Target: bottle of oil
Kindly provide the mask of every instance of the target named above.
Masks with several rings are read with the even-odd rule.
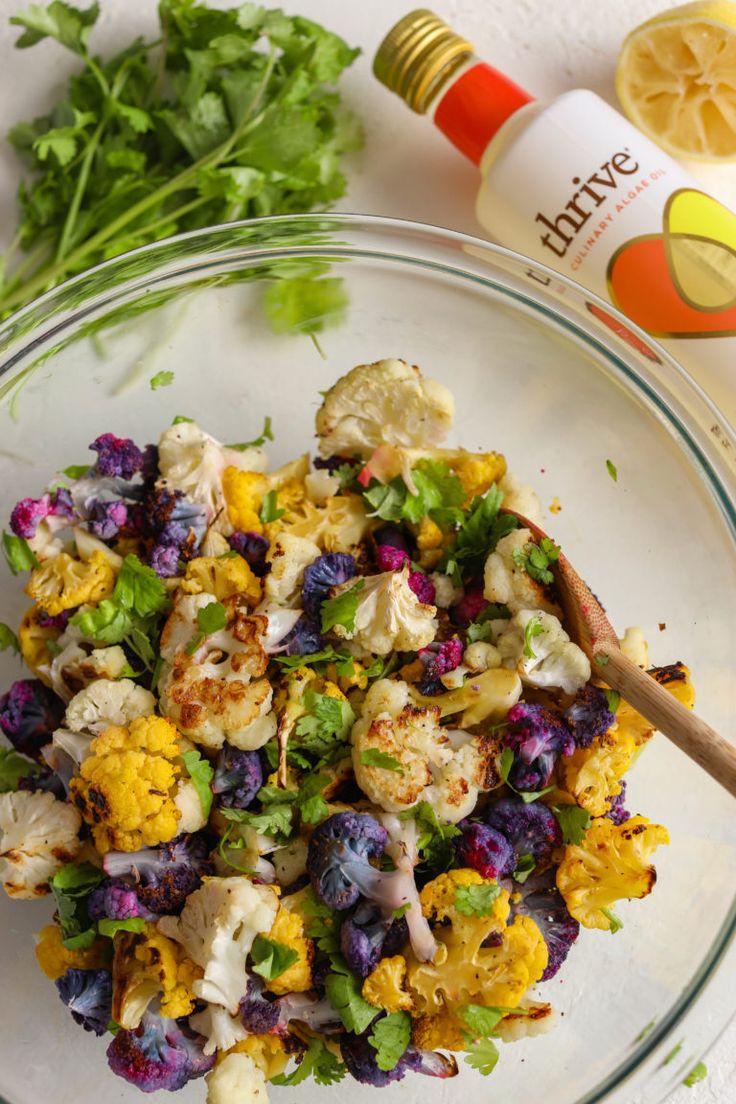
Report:
[[[377,50],[373,73],[417,113],[428,114],[449,140],[478,166],[482,179],[476,206],[477,219],[499,243],[540,261],[609,300],[645,330],[662,341],[708,391],[726,415],[736,422],[736,215],[703,190],[688,173],[596,94],[584,89],[570,91],[548,102],[537,101],[498,70],[476,58],[473,47],[428,10],[413,11],[393,27]]]

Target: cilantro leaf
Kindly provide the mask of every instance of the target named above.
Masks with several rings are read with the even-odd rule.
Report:
[[[441,824],[433,807],[429,802],[422,801],[399,815],[400,819],[414,819],[421,830],[417,843],[417,847],[421,862],[422,873],[438,874],[447,870],[453,864],[456,854],[453,840],[462,834],[460,829],[454,824]]]
[[[240,451],[244,451],[250,448],[257,448],[263,446],[266,440],[273,442],[274,438],[271,425],[271,416],[265,416],[264,423],[261,435],[254,439],[246,442],[226,445],[226,447]]]
[[[512,554],[512,558],[515,565],[526,572],[533,579],[545,585],[550,585],[554,580],[553,572],[549,568],[550,564],[558,560],[561,550],[549,537],[543,537],[538,543],[528,542],[523,549],[515,549]]]
[[[461,573],[467,576],[477,573],[481,568],[487,556],[495,547],[499,540],[518,526],[517,519],[512,515],[498,513],[503,501],[503,494],[494,483],[485,496],[474,499],[463,523],[445,556],[445,567],[451,563],[456,564]]]
[[[321,633],[326,633],[339,623],[347,632],[353,632],[355,625],[355,619],[359,602],[359,593],[365,586],[364,579],[359,579],[351,588],[338,594],[333,598],[323,601],[321,607]]]
[[[361,994],[361,983],[349,969],[342,958],[336,956],[332,962],[332,971],[325,980],[325,991],[331,1005],[337,1011],[346,1030],[361,1035],[379,1014],[379,1010],[364,999]]]
[[[267,289],[265,300],[266,314],[275,333],[291,333],[314,334],[322,332],[326,326],[336,325],[343,321],[347,310],[348,298],[342,278],[333,277],[317,279],[296,277],[278,280]]]
[[[495,902],[501,891],[497,884],[477,885],[457,886],[455,891],[454,906],[459,913],[466,916],[489,916],[493,913]]]
[[[386,520],[401,520],[402,511],[407,495],[407,489],[401,477],[397,477],[387,484],[377,483],[364,491],[363,498],[373,511],[367,513],[369,517],[376,517]]]
[[[271,489],[264,495],[259,516],[261,521],[265,524],[271,523],[281,517],[285,513],[285,509],[279,509],[277,502],[277,490]]]
[[[278,655],[273,658],[287,669],[293,669],[305,666],[313,666],[336,663],[338,675],[345,675],[349,677],[354,674],[354,660],[350,652],[335,649],[331,644],[319,652],[302,655],[286,656]]]
[[[60,0],[55,0],[46,7],[40,4],[32,4],[22,13],[10,18],[9,23],[27,28],[14,45],[18,48],[28,48],[48,37],[54,38],[64,46],[77,53],[84,53],[90,32],[99,15],[99,3],[93,3],[89,8],[82,10]]]
[[[340,943],[339,934],[342,921],[340,914],[332,910],[318,899],[310,885],[306,890],[303,905],[303,911],[307,921],[305,926],[306,934],[315,941],[318,949],[331,956],[340,952]]]
[[[614,482],[618,482],[618,473],[617,469],[615,465],[610,459],[606,459],[605,464],[609,475]]]
[[[132,630],[133,624],[133,619],[129,612],[120,608],[114,600],[111,598],[102,600],[97,607],[74,615],[71,620],[74,625],[78,627],[85,637],[103,643],[110,644],[121,643]]]
[[[617,711],[620,701],[620,693],[614,690],[608,689],[604,689],[604,694],[606,698],[609,711],[613,713]]]
[[[69,949],[80,949],[91,945],[96,936],[96,928],[87,911],[86,900],[91,892],[104,878],[104,872],[89,863],[69,863],[61,866],[49,882],[56,904],[63,945]]]
[[[9,568],[13,575],[18,575],[21,571],[30,570],[39,566],[39,562],[25,539],[3,531],[2,539],[4,552]]]
[[[491,1039],[474,1040],[469,1034],[463,1033],[464,1040],[467,1053],[465,1060],[466,1064],[477,1070],[484,1076],[491,1075],[499,1059],[499,1052],[497,1047]]]
[[[143,917],[134,917],[126,919],[113,919],[103,918],[97,922],[97,931],[102,935],[111,938],[119,931],[140,932],[144,930],[146,921]]]
[[[499,757],[498,764],[499,773],[502,781],[508,784],[508,779],[511,768],[514,762],[514,755],[513,750],[509,747],[505,747]]]
[[[338,1060],[319,1038],[312,1038],[309,1042],[307,1049],[296,1068],[290,1075],[280,1074],[270,1078],[270,1083],[279,1086],[296,1086],[312,1075],[317,1085],[328,1085],[339,1082],[345,1077],[347,1070],[346,1066]]]
[[[294,810],[289,804],[264,806],[260,813],[251,812],[244,810],[225,808],[219,810],[225,819],[252,826],[259,834],[275,836],[279,841],[287,842],[292,833]]]
[[[16,635],[11,628],[7,624],[0,622],[0,651],[5,651],[9,648],[13,650],[16,654],[20,654],[20,647],[18,639]]]
[[[298,951],[291,947],[258,934],[253,943],[251,951],[251,969],[266,980],[270,981],[282,975],[288,969],[298,961],[299,957]]]
[[[27,775],[38,773],[40,767],[31,760],[20,754],[11,748],[0,747],[0,793],[16,791],[19,779]]]
[[[342,741],[346,739],[355,720],[355,715],[348,701],[344,699],[331,697],[308,689],[304,696],[304,705],[308,712],[296,722],[296,733],[300,736],[316,736],[324,740],[335,738]]]
[[[696,1084],[706,1079],[708,1072],[706,1064],[700,1060],[693,1068],[683,1080],[683,1085],[687,1087],[692,1087]]]
[[[609,921],[610,925],[609,931],[612,935],[623,929],[624,925],[618,916],[609,908],[602,906],[600,910]]]
[[[368,1037],[368,1041],[376,1051],[376,1063],[379,1069],[389,1071],[395,1068],[409,1045],[411,1038],[411,1018],[407,1012],[401,1011],[384,1016],[375,1022],[372,1033]]]
[[[169,386],[174,382],[175,374],[173,371],[162,370],[155,374],[149,381],[150,388],[155,391],[157,389]]]
[[[469,1033],[476,1039],[491,1035],[505,1014],[505,1009],[474,1004],[461,1005],[460,1013]]]
[[[536,868],[536,861],[533,855],[529,854],[524,854],[519,857],[516,869],[512,872],[512,878],[523,885]]]
[[[185,416],[178,415],[173,418],[172,422],[172,426],[185,423],[193,423],[195,419]]]
[[[467,631],[467,638],[470,643],[478,641],[490,641],[492,637],[490,621],[495,620],[509,620],[512,614],[506,605],[494,603],[490,603],[481,612],[473,623],[469,625]]]
[[[532,639],[542,634],[543,628],[540,616],[537,614],[530,618],[525,627],[524,632],[524,641],[523,654],[525,658],[532,659],[537,658],[532,646]]]
[[[154,570],[141,562],[137,556],[128,553],[124,560],[113,591],[112,597],[121,609],[128,610],[138,617],[164,612],[169,607],[169,597],[165,586]]]
[[[445,521],[461,517],[461,513],[456,513],[466,497],[459,478],[451,472],[447,465],[439,461],[421,460],[412,471],[412,479],[417,490],[416,494],[410,492],[400,475],[386,484],[375,483],[364,492],[363,497],[373,511],[369,516],[376,516],[385,520],[404,521],[416,523],[438,511],[443,511],[438,515]]]
[[[582,843],[585,834],[592,822],[590,814],[576,804],[563,804],[553,807],[553,812],[561,828],[564,843],[578,845]]]
[[[199,750],[193,749],[181,752],[181,758],[197,792],[204,817],[208,818],[212,807],[213,795],[210,785],[214,776],[214,769],[207,759],[203,758]]]
[[[404,769],[400,762],[386,752],[376,748],[369,748],[361,752],[361,763],[364,765],[403,774]]]
[[[90,470],[90,464],[83,464],[81,465],[71,465],[63,469],[62,474],[73,481],[75,481],[85,476]]]

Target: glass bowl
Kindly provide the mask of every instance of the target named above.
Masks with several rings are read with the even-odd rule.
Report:
[[[153,441],[175,415],[192,416],[223,441],[253,438],[271,414],[276,441],[268,448],[277,464],[310,447],[318,393],[354,364],[399,355],[449,385],[457,396],[457,420],[450,442],[505,452],[512,472],[536,486],[546,507],[557,498],[562,510],[549,516],[547,526],[605,604],[615,626],[642,625],[657,665],[682,659],[691,665],[701,715],[729,737],[736,705],[733,663],[736,617],[736,440],[716,410],[677,364],[608,306],[535,263],[471,237],[405,222],[344,215],[261,220],[185,235],[122,256],[58,288],[8,320],[0,332],[2,427],[0,511],[5,518],[19,496],[38,493],[53,471],[86,461],[88,443],[105,430]],[[559,976],[538,990],[558,1009],[558,1027],[548,1035],[506,1046],[490,1080],[465,1067],[454,1083],[410,1077],[384,1091],[386,1101],[411,1098],[433,1104],[461,1093],[467,1102],[539,1100],[541,1084],[546,1104],[655,1104],[681,1081],[734,1012],[736,842],[732,799],[660,736],[651,743],[630,777],[628,806],[669,827],[672,845],[657,852],[658,884],[650,897],[618,907],[626,928],[615,936],[584,931]],[[12,902],[1,895],[0,934],[3,990],[0,1005],[0,1092],[10,1104],[95,1104],[101,1098],[133,1104],[140,1095],[106,1070],[105,1043],[79,1030],[34,962],[32,936],[52,914],[50,901]],[[317,337],[274,332],[263,314],[264,293],[281,277],[341,278],[348,297],[346,318]],[[14,624],[27,604],[17,582],[5,576],[1,618]],[[287,1099],[339,1100],[345,1086],[328,1091],[307,1082]],[[175,373],[172,385],[152,390],[148,381],[162,369]],[[183,1091],[182,1101],[204,1100],[205,1086],[195,1081]],[[352,1082],[347,1090],[355,1101],[374,1100],[372,1091]],[[1,657],[6,682],[19,675],[17,660]],[[607,473],[607,459],[618,468],[617,483]]]

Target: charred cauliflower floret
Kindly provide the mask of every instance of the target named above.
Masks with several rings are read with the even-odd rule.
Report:
[[[160,683],[161,711],[173,719],[182,733],[196,743],[215,749],[221,748],[225,741],[243,750],[252,750],[262,746],[276,732],[276,720],[271,710],[272,688],[265,676],[268,658],[261,641],[268,627],[267,618],[250,614],[238,595],[224,600],[227,617],[225,628],[203,638],[191,655],[187,651],[199,633],[197,612],[212,602],[211,595],[189,595],[179,594],[162,633],[161,653],[165,663]]]
[[[286,532],[280,534],[269,549],[266,560],[270,567],[270,571],[266,577],[264,590],[266,600],[280,606],[301,605],[301,591],[306,567],[319,557],[320,549],[312,540]]]
[[[356,780],[369,799],[387,812],[400,812],[423,800],[430,802],[442,819],[454,823],[468,815],[475,806],[480,791],[488,790],[501,782],[496,768],[497,745],[487,737],[446,730],[439,724],[440,712],[438,705],[417,706],[412,701],[409,687],[405,682],[382,679],[373,684],[366,697],[361,716],[352,729],[353,765]]]
[[[212,595],[219,601],[240,594],[248,604],[254,607],[261,601],[261,583],[243,557],[238,555],[224,556],[200,556],[188,562],[184,579],[180,585],[183,592],[194,594],[206,593]]]
[[[618,826],[606,817],[595,818],[579,845],[568,845],[557,873],[557,885],[572,916],[587,928],[611,930],[611,918],[603,912],[622,898],[642,898],[650,893],[656,881],[656,869],[648,861],[656,846],[669,843],[669,836],[666,829],[642,816],[633,816]]]
[[[487,557],[484,572],[484,597],[490,602],[505,604],[513,613],[522,610],[541,610],[551,614],[560,615],[559,607],[549,598],[543,585],[531,578],[523,565],[515,562],[514,553],[523,553],[525,545],[534,540],[530,529],[515,529],[497,542],[495,550]]]
[[[399,359],[385,359],[374,363],[355,367],[332,386],[325,396],[316,418],[320,454],[325,457],[337,454],[367,458],[375,448],[384,443],[407,447],[435,446],[443,440],[450,428],[454,417],[454,398],[446,387],[436,381],[424,379],[418,369]]]
[[[493,622],[501,628],[494,642],[502,657],[503,666],[516,670],[525,684],[535,687],[558,687],[571,694],[581,689],[591,677],[590,662],[579,646],[572,642],[557,617],[549,613],[532,609],[521,609],[508,621]]]
[[[181,946],[158,931],[154,924],[146,923],[142,932],[121,932],[114,938],[112,1018],[124,1028],[133,1029],[138,1026],[145,1012],[154,999],[160,1000],[160,1014],[173,1019],[188,1015],[194,1010],[195,998],[191,987],[194,981],[202,976],[202,971],[186,955]]]
[[[319,546],[320,551],[331,552],[353,552],[365,535],[370,525],[362,499],[358,494],[345,493],[338,496],[333,494],[317,504],[306,498],[291,507],[287,506],[284,514],[279,520],[280,533],[305,538]],[[312,473],[316,476],[326,475],[324,470]]]
[[[30,899],[47,894],[49,890],[49,880],[63,864],[74,861],[81,846],[78,836],[81,820],[78,812],[69,804],[59,801],[51,793],[19,791],[0,794],[0,879],[7,894],[12,897]]]
[[[357,581],[353,579],[335,588],[335,595],[359,585],[358,601],[353,628],[349,630],[339,623],[332,630],[341,638],[353,641],[366,652],[384,656],[393,650],[412,651],[427,646],[434,638],[437,628],[436,607],[421,602],[409,585],[409,565],[400,570],[382,573]]]
[[[88,561],[76,560],[63,551],[32,571],[30,579],[26,587],[26,592],[47,615],[54,616],[85,603],[97,604],[112,593],[115,582],[115,572],[102,552],[94,552]]]
[[[624,730],[612,729],[593,739],[589,747],[576,749],[570,757],[560,759],[560,767],[565,788],[576,800],[578,804],[593,816],[602,816],[609,810],[612,798],[621,793],[620,781],[630,768],[636,753],[636,745],[632,736]]]

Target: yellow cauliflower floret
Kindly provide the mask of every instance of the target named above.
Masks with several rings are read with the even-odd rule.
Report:
[[[285,1050],[283,1041],[275,1035],[263,1035],[253,1034],[236,1044],[228,1050],[217,1054],[216,1064],[220,1063],[228,1054],[239,1053],[248,1055],[262,1072],[267,1080],[284,1072],[291,1056]]]
[[[39,624],[39,620],[46,615],[40,606],[34,605],[24,615],[19,628],[18,635],[19,645],[22,657],[26,665],[34,675],[50,687],[51,681],[46,673],[40,673],[40,668],[51,664],[53,656],[48,643],[57,640],[60,634],[60,629]]]
[[[268,489],[268,478],[259,472],[242,471],[233,466],[227,466],[222,474],[222,492],[227,505],[229,519],[235,529],[246,531],[263,532],[263,525],[259,517],[263,499]]]
[[[63,552],[33,570],[25,591],[44,612],[52,616],[85,603],[95,605],[111,594],[115,583],[115,572],[102,552],[96,550],[87,561],[77,560]]]
[[[116,935],[114,943],[112,1017],[126,1029],[137,1028],[145,1011],[154,999],[159,997],[161,1015],[172,1018],[187,1016],[193,1011],[196,1000],[191,987],[195,980],[202,977],[203,973],[187,956],[182,946],[160,933],[154,924],[148,922],[141,933],[121,932]]]
[[[422,1015],[413,1021],[412,1026],[411,1041],[417,1048],[427,1050],[446,1049],[452,1051],[458,1051],[466,1049],[463,1037],[463,1027],[447,1005],[443,1004],[440,1011],[431,1015]]]
[[[294,516],[300,509],[306,498],[306,493],[303,479],[290,479],[282,483],[272,476],[269,480],[269,489],[277,490],[277,508],[286,512],[272,522],[265,525],[264,532],[271,542],[289,525],[284,525],[286,516]]]
[[[328,497],[320,507],[304,497],[297,503],[286,504],[284,515],[277,521],[280,531],[311,540],[326,552],[351,552],[363,538],[371,524],[365,510],[361,496],[349,493]],[[278,498],[279,508],[285,508],[280,491]]]
[[[571,914],[586,927],[609,931],[612,923],[602,910],[625,898],[642,898],[650,892],[656,882],[656,870],[648,861],[654,849],[660,844],[669,844],[669,835],[665,828],[641,816],[634,816],[620,825],[615,825],[607,818],[594,819],[581,844],[567,846],[557,873],[557,885]]]
[[[41,970],[49,979],[54,980],[63,975],[69,968],[86,969],[94,969],[109,968],[110,960],[110,945],[108,940],[96,939],[88,948],[72,950],[63,946],[61,929],[55,924],[49,924],[38,933],[35,951],[37,961]]]
[[[213,595],[220,602],[234,595],[242,595],[250,606],[256,607],[261,599],[261,581],[255,576],[246,560],[238,555],[224,557],[214,556],[198,557],[188,563],[184,580],[180,584],[182,591],[192,594],[205,593]]]
[[[506,461],[502,455],[494,452],[475,454],[462,451],[450,461],[450,466],[461,482],[468,501],[472,501],[475,496],[481,496],[485,494],[493,483],[497,483],[506,472]]]
[[[492,918],[472,917],[466,929],[466,938],[458,939],[454,921],[449,931],[445,928],[436,928],[434,933],[438,941],[438,947],[433,963],[419,963],[411,955],[408,960],[408,986],[415,999],[415,1006],[421,1013],[434,1014],[441,1012],[446,1001],[452,1004],[478,1003],[487,1006],[517,1007],[527,990],[539,980],[548,962],[548,951],[541,931],[529,917],[517,916],[512,925],[501,929],[502,940],[499,946],[481,946],[493,928],[486,922]],[[508,914],[508,897],[506,893],[505,910]]]
[[[407,961],[401,954],[381,959],[372,972],[366,977],[362,987],[362,996],[368,1003],[389,1013],[401,1011],[411,1011],[413,1007],[413,999],[406,989],[407,969]]]
[[[300,957],[287,970],[266,984],[266,989],[279,996],[291,992],[305,992],[312,987],[311,965],[314,955],[314,942],[305,936],[304,921],[297,911],[292,911],[282,905],[279,910],[268,938],[289,947],[297,952]]]
[[[621,792],[620,780],[629,769],[636,753],[636,746],[633,736],[625,731],[613,729],[594,739],[589,747],[577,749],[570,757],[561,760],[562,774],[566,790],[576,799],[577,803],[593,816],[602,816],[609,810],[612,798]]]
[[[112,726],[91,742],[89,755],[80,766],[80,775],[71,781],[70,796],[91,828],[96,847],[103,854],[112,849],[131,851],[168,841],[177,834],[180,815],[173,796],[180,768],[175,762],[179,752],[177,729],[165,718],[150,716],[133,719],[129,728]]]
[[[687,708],[692,710],[695,702],[695,691],[691,681],[689,668],[680,662],[666,666],[652,669],[647,673]],[[650,739],[654,732],[652,724],[632,707],[629,703],[622,699],[619,703],[616,712],[617,726],[615,730],[618,734],[626,733],[632,737],[637,748],[641,747]]]
[[[424,551],[441,548],[443,543],[443,533],[439,526],[428,515],[421,519],[416,536],[417,545],[420,551]]]

